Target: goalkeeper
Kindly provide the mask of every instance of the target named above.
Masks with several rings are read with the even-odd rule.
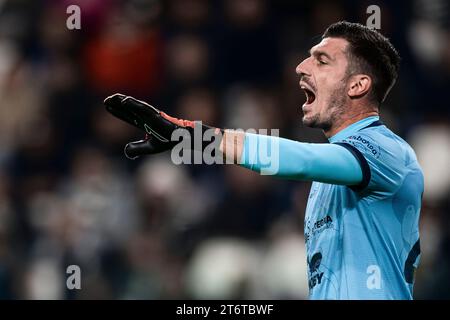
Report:
[[[413,299],[414,272],[420,260],[419,219],[423,186],[423,175],[413,150],[407,143],[386,127],[379,119],[379,108],[397,79],[400,57],[388,39],[377,32],[359,24],[339,22],[327,27],[320,43],[311,48],[310,55],[297,66],[296,71],[300,78],[299,85],[306,95],[306,101],[302,108],[304,115],[302,121],[306,126],[322,129],[330,143],[322,144],[303,143],[277,137],[207,127],[200,122],[176,119],[141,101],[119,94],[108,97],[105,101],[106,109],[117,117],[147,132],[144,140],[128,143],[124,152],[130,158],[171,150],[178,144],[171,138],[178,128],[192,134],[198,129],[201,133],[212,132],[212,139],[226,159],[251,170],[286,178],[313,181],[306,210],[304,228],[307,256],[310,299]],[[278,164],[268,169],[260,157],[268,148],[272,157]],[[210,141],[197,145],[191,143],[190,148],[203,151]]]

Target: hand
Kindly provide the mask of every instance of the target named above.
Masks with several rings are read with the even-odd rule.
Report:
[[[193,121],[179,119],[171,117],[147,103],[136,99],[132,97],[121,94],[115,94],[106,98],[104,102],[106,110],[118,118],[142,130],[146,133],[145,138],[142,140],[131,142],[126,145],[124,151],[126,156],[131,159],[134,159],[141,155],[150,154],[154,154],[170,150],[179,142],[177,141],[171,141],[172,133],[178,129],[187,129],[192,135],[197,124]],[[202,132],[211,128],[202,124]]]

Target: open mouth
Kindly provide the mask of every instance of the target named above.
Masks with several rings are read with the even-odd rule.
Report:
[[[312,104],[315,100],[316,99],[316,95],[314,91],[308,87],[307,87],[303,84],[302,83],[301,88],[305,93],[306,99],[306,101],[304,105],[308,105]]]
[[[306,97],[306,102],[305,104],[309,105],[313,103],[314,102],[316,97],[314,92],[312,90],[305,88],[304,90]]]

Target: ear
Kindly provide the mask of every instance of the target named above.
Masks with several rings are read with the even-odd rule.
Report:
[[[372,80],[370,76],[363,74],[356,74],[358,75],[354,75],[350,78],[349,85],[348,94],[350,98],[355,98],[360,97],[364,95],[369,92],[372,85]]]

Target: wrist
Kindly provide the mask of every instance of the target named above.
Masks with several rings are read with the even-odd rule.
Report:
[[[225,130],[223,137],[220,144],[220,150],[223,154],[225,160],[229,163],[239,164],[240,163],[244,147],[245,137],[245,132],[241,131],[231,130]]]

